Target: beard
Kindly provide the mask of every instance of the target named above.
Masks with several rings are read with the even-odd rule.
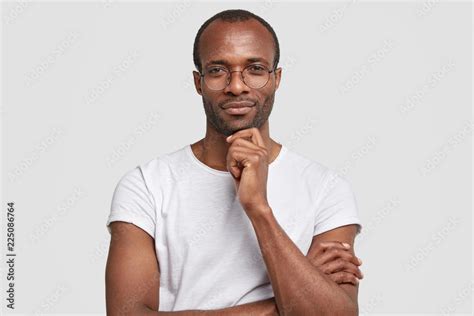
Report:
[[[228,136],[240,130],[254,127],[259,128],[268,120],[272,110],[274,101],[275,91],[268,95],[262,104],[258,101],[256,101],[254,107],[256,112],[252,117],[250,112],[245,115],[228,116],[225,112],[221,105],[230,101],[226,101],[220,104],[214,104],[208,99],[202,96],[203,104],[207,119],[218,133]],[[241,97],[231,101],[243,101]]]

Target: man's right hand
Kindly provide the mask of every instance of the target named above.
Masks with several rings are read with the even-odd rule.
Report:
[[[317,250],[313,256],[309,258],[310,262],[319,269],[330,277],[334,281],[338,284],[345,283],[358,284],[359,280],[363,278],[363,275],[359,268],[362,263],[357,257],[350,252],[350,248],[346,248],[341,242],[335,241],[327,241],[317,244]]]

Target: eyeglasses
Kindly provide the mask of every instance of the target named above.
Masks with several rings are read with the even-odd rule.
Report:
[[[269,70],[267,66],[261,65],[257,65],[253,64],[246,67],[241,71],[231,71],[227,68],[222,66],[213,66],[205,70],[201,75],[207,87],[211,90],[223,90],[230,84],[232,72],[241,72],[241,78],[244,83],[250,88],[255,89],[259,89],[263,87],[268,83],[271,74],[275,69]]]

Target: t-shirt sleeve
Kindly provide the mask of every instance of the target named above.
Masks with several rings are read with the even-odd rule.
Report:
[[[356,200],[350,183],[344,178],[337,174],[337,172],[333,170],[328,170],[324,187],[322,193],[322,197],[317,208],[313,236],[317,235],[335,228],[351,224],[357,224],[358,226],[357,234],[359,234],[362,228],[361,222],[358,215],[358,209]]]
[[[141,168],[138,166],[125,174],[119,181],[114,191],[111,204],[110,213],[106,225],[109,232],[111,234],[110,223],[114,221],[122,221],[132,223],[142,229],[154,238],[155,234],[156,220],[156,216],[154,199],[147,186]]]

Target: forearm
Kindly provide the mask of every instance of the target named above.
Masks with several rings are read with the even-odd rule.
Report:
[[[251,219],[259,244],[272,286],[280,315],[357,315],[357,306],[343,289],[312,264],[287,235],[276,220],[270,208],[266,208],[263,212]]]
[[[149,308],[140,315],[161,315],[165,316],[169,315],[172,316],[176,315],[189,316],[199,315],[201,316],[206,315],[204,316],[223,315],[229,316],[240,315],[268,316],[279,315],[277,310],[276,303],[274,298],[270,298],[265,300],[239,305],[226,308],[213,310],[189,310],[166,312],[168,311],[153,311]]]

